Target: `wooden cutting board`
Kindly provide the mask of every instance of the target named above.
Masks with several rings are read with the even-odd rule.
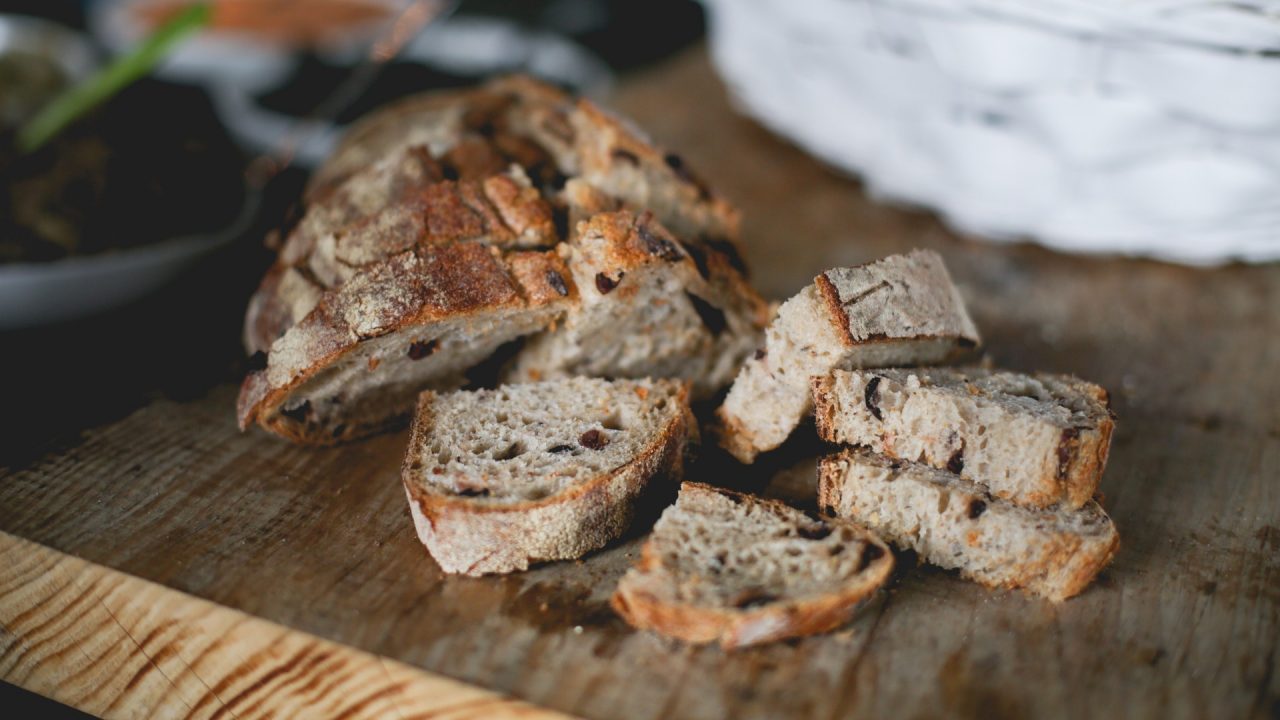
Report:
[[[0,677],[95,713],[111,716],[288,717],[302,711],[347,717],[491,717],[539,714],[542,708],[593,718],[974,717],[1280,717],[1280,282],[1280,266],[1196,270],[1141,261],[1069,258],[1031,247],[986,245],[956,238],[930,216],[874,204],[857,187],[734,113],[700,49],[624,83],[613,103],[687,158],[745,210],[748,257],[762,292],[775,299],[791,295],[824,267],[861,262],[922,245],[944,254],[996,359],[1004,367],[1073,372],[1111,388],[1119,421],[1103,491],[1124,542],[1114,564],[1084,595],[1058,606],[1011,592],[991,592],[905,558],[889,590],[838,633],[729,654],[714,647],[686,648],[628,628],[606,606],[611,587],[637,553],[636,538],[578,562],[557,563],[510,577],[445,578],[415,540],[397,475],[405,434],[388,435],[338,449],[310,450],[233,427],[234,383],[224,382],[184,397],[149,394],[126,412],[0,468]],[[696,479],[754,488],[811,504],[818,442],[805,434],[749,469],[712,454],[690,473]]]

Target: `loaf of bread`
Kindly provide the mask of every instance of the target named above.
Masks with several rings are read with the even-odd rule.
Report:
[[[933,364],[952,360],[977,347],[980,337],[940,257],[931,251],[918,250],[860,266],[826,271],[800,293],[783,303],[766,332],[765,346],[740,370],[719,412],[721,444],[743,463],[751,463],[758,453],[778,447],[812,409],[810,378],[826,376],[835,369]]]
[[[980,486],[947,471],[912,462],[892,459],[861,449],[849,449],[821,459],[819,469],[819,505],[824,511],[858,522],[901,549],[915,551],[921,559],[944,568],[960,570],[961,575],[991,587],[1022,588],[1056,602],[1080,593],[1112,559],[1120,543],[1115,526],[1097,502],[1090,500],[1079,508],[1027,508],[990,495]]]
[[[1092,498],[1106,464],[1114,422],[1106,391],[1096,385],[1065,375],[1019,373],[969,367],[838,371],[814,380],[815,420],[819,435],[828,442],[863,446],[893,458],[914,460],[955,473],[984,486],[993,496],[1036,507],[1058,504],[1078,509]]]
[[[697,439],[697,426],[688,406],[688,384],[671,380],[617,380],[573,378],[475,391],[424,392],[419,402],[402,476],[418,537],[445,572],[477,575],[524,570],[536,562],[577,558],[614,540],[630,526],[640,500],[664,486],[673,492],[681,479],[686,456]]]
[[[860,604],[886,582],[893,568],[893,556],[878,538],[856,525],[839,519],[813,517],[781,503],[696,483],[684,482],[676,503],[664,512],[642,550],[640,560],[621,580],[612,598],[613,607],[631,625],[692,643],[718,642],[727,649],[829,631],[847,622]]]
[[[357,123],[308,186],[305,213],[285,238],[245,315],[245,343],[255,357],[237,406],[242,429],[254,423],[297,442],[328,445],[403,424],[419,391],[456,389],[466,381],[465,373],[507,343],[544,332],[516,364],[519,379],[587,374],[614,377],[674,377],[691,381],[703,397],[727,384],[737,363],[758,344],[764,322],[764,304],[747,283],[737,246],[738,213],[697,178],[678,156],[658,149],[633,128],[593,104],[526,77],[497,80],[478,89],[437,93],[396,102]],[[672,336],[648,363],[633,339],[619,353],[599,344],[644,334]],[[618,293],[602,293],[597,277],[608,277],[620,285]]]

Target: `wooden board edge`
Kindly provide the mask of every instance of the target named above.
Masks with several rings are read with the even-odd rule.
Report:
[[[490,718],[561,718],[568,717],[506,696],[295,630],[0,532],[0,679],[100,717],[251,718],[255,717],[396,718],[402,720]]]

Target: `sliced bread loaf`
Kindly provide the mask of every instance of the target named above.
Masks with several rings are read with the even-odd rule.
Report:
[[[892,570],[893,558],[882,541],[856,525],[839,519],[812,517],[787,505],[697,483],[683,483],[677,502],[665,511],[643,547],[641,558],[620,582],[612,598],[613,607],[631,625],[693,643],[719,642],[726,649],[829,631],[848,621],[860,603],[885,583]]]
[[[331,444],[367,435],[402,423],[412,410],[417,393],[426,388],[447,389],[462,386],[465,372],[490,356],[502,344],[544,328],[562,315],[574,297],[567,269],[554,252],[519,251],[503,254],[496,249],[470,243],[443,247],[418,246],[365,269],[342,286],[323,294],[314,308],[272,345],[270,355],[261,354],[266,366],[251,372],[242,385],[237,411],[242,430],[255,422],[275,433],[305,444]]]
[[[629,527],[642,494],[654,484],[678,483],[689,443],[696,440],[697,427],[689,408],[687,385],[671,380],[610,381],[574,377],[564,380],[444,394],[426,392],[420,398],[402,476],[418,536],[445,572],[474,575],[511,572],[541,561],[577,558],[614,540]]]
[[[939,255],[930,251],[918,250],[857,267],[830,270],[818,276],[813,284],[783,303],[766,332],[765,345],[740,371],[723,405],[719,409],[721,444],[743,463],[751,463],[757,454],[779,446],[812,408],[810,380],[840,368],[933,364],[951,360],[976,347],[980,337]]]
[[[758,346],[766,319],[767,306],[722,255],[714,252],[700,256],[664,229],[650,214],[620,211],[598,213],[580,224],[573,239],[563,251],[579,293],[579,303],[569,311],[562,326],[531,339],[515,360],[507,380],[517,382],[577,375],[604,377],[669,377],[691,380],[695,399],[707,398],[728,384],[743,361]]]
[[[895,460],[860,449],[849,449],[822,459],[819,468],[819,506],[825,511],[860,522],[899,548],[914,550],[924,560],[944,568],[957,569],[963,576],[992,587],[1023,588],[1056,602],[1080,593],[1113,557],[1120,542],[1115,526],[1097,502],[1091,500],[1079,509],[1023,507],[989,495],[980,487],[951,473],[916,463]]]
[[[1037,507],[1060,503],[1073,509],[1082,506],[1094,495],[1106,463],[1114,422],[1105,389],[1067,375],[1025,374],[976,368],[924,368],[839,371],[813,381],[816,425],[821,438],[830,442],[864,446],[894,458],[912,460],[950,471],[986,487],[994,496]]]

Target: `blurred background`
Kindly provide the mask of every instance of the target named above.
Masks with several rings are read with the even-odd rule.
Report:
[[[246,363],[239,339],[245,303],[272,256],[262,240],[296,219],[303,184],[348,124],[377,106],[411,93],[469,85],[501,72],[524,70],[607,103],[619,87],[630,88],[626,110],[659,140],[678,135],[692,161],[720,159],[702,172],[746,211],[748,248],[758,268],[790,252],[789,237],[805,216],[856,216],[856,240],[836,236],[814,265],[847,264],[899,249],[878,238],[895,234],[927,245],[959,233],[984,249],[999,242],[1036,243],[1063,254],[1051,262],[1072,277],[1124,287],[1131,268],[1076,258],[1139,257],[1172,264],[1147,281],[1196,287],[1209,275],[1185,268],[1266,263],[1280,259],[1280,7],[1274,0],[1042,0],[1014,4],[1001,0],[543,0],[216,0],[196,7],[188,0],[29,0],[0,3],[0,336],[4,390],[0,466],[13,466],[75,440],[85,429],[123,416],[158,396],[180,402],[242,377]],[[985,252],[958,265],[1017,297],[1021,256]],[[1090,293],[1063,280],[1061,317],[1025,319],[1045,346]],[[800,177],[811,183],[787,209],[769,205],[779,183]],[[776,274],[755,278],[766,295],[787,295],[805,280]],[[11,686],[0,686],[0,709],[32,699]],[[726,97],[741,117],[727,118]]]

